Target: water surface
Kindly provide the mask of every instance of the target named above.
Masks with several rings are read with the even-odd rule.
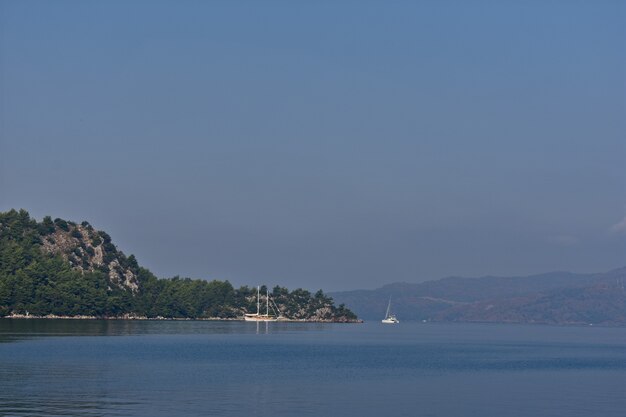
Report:
[[[359,324],[249,323],[244,322],[17,320],[0,319],[0,415],[9,416],[317,416],[511,416],[555,417],[570,416],[623,417],[626,409],[626,329],[614,328],[401,323],[395,326],[372,323]]]

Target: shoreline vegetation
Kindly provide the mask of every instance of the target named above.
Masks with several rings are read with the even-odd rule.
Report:
[[[234,288],[229,281],[194,279],[181,277],[159,278],[147,269],[141,266],[133,255],[127,256],[114,245],[110,236],[105,232],[94,229],[88,222],[77,223],[47,216],[39,223],[23,209],[0,213],[0,317],[13,318],[45,318],[131,320],[241,320],[245,314],[257,311],[257,288],[245,286]],[[357,323],[361,320],[343,304],[336,306],[333,299],[320,290],[314,293],[300,288],[291,291],[281,286],[269,287],[263,284],[260,288],[262,299],[269,297],[276,315],[287,318],[280,321]]]
[[[74,316],[62,316],[51,314],[43,316],[13,313],[8,315],[0,317],[0,319],[6,319],[29,320],[33,319],[56,320],[125,320],[148,321],[234,321],[241,322],[245,321],[243,317],[228,318],[216,317],[202,317],[196,318],[184,317],[164,317],[160,316],[154,317],[127,315],[112,317],[104,317],[80,315]],[[359,318],[345,321],[326,320],[322,319],[318,320],[306,319],[295,319],[281,318],[274,322],[305,323],[337,323],[341,324],[348,323],[363,323],[364,321]]]

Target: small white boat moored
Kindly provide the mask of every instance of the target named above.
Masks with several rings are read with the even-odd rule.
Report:
[[[399,321],[394,314],[392,314],[390,309],[391,303],[391,297],[390,297],[385,317],[381,322],[384,324],[397,324],[400,322]]]

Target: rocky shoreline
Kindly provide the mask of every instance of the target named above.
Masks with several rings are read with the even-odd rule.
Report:
[[[127,314],[115,317],[103,317],[79,315],[75,316],[62,316],[50,314],[42,316],[26,314],[20,314],[14,313],[6,316],[0,317],[0,319],[26,319],[24,320],[35,319],[62,320],[130,320],[153,321],[244,321],[243,317],[239,318],[222,318],[218,317],[198,318],[183,318],[161,317],[162,316],[152,317],[142,316]],[[341,320],[306,319],[282,319],[277,322],[317,323],[364,323],[361,319],[351,320],[347,319]]]

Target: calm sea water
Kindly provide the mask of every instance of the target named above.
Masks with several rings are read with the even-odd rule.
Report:
[[[220,322],[186,322],[19,320],[1,319],[0,324],[0,416],[416,416],[475,417],[500,416],[541,416],[626,417],[626,328],[617,328],[480,325],[458,325],[403,323],[393,327],[371,322],[360,325]]]

